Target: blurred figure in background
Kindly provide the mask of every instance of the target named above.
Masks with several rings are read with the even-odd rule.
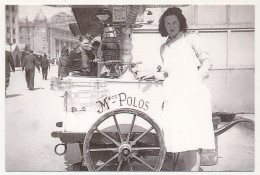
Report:
[[[34,80],[35,72],[35,68],[36,66],[38,70],[40,73],[40,68],[38,64],[37,63],[37,58],[34,54],[33,56],[33,52],[34,51],[30,50],[28,55],[25,56],[23,61],[22,70],[23,72],[25,69],[25,75],[27,84],[27,88],[28,86],[29,90],[33,90],[34,88]]]
[[[50,69],[49,59],[48,61],[47,56],[45,53],[43,57],[41,60],[42,75],[43,76],[42,80],[43,79],[47,80],[48,71],[48,67]]]
[[[65,77],[66,75],[65,68],[66,62],[68,55],[69,51],[67,47],[65,46],[64,46],[61,51],[61,57],[59,58],[58,67],[58,77]]]
[[[9,87],[10,78],[10,73],[12,68],[12,72],[15,72],[15,67],[12,55],[11,54],[9,51],[5,51],[5,60],[6,64],[5,73],[5,94],[6,96],[6,92],[8,85]],[[11,70],[10,68],[11,66]]]

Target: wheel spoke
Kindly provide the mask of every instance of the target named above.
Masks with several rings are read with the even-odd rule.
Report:
[[[107,161],[96,170],[99,171],[100,170],[113,160],[117,157],[118,157],[119,154],[117,153]]]
[[[124,171],[122,170],[134,171],[138,168],[147,171],[147,170],[160,171],[162,167],[164,160],[166,149],[164,142],[163,135],[160,127],[145,113],[139,110],[130,108],[119,108],[106,113],[100,117],[98,119],[91,127],[86,135],[84,140],[83,151],[84,166],[88,166],[87,167],[89,171],[106,171],[112,169],[116,171]],[[147,127],[144,126],[144,131],[139,132],[134,130],[139,119],[139,117],[148,123]],[[100,139],[104,139],[109,145],[103,147],[99,146],[95,146],[90,143],[94,143],[95,139],[99,139],[98,137],[101,137]],[[140,142],[145,141],[146,137],[149,140],[150,135],[154,136],[154,133],[159,139],[154,140],[154,144],[150,145],[145,145]],[[114,125],[115,132],[104,131],[101,127],[102,126],[106,127],[107,123],[106,119],[109,119],[110,124]],[[127,128],[122,127],[121,119],[121,115],[128,115],[124,117],[131,117],[126,121],[128,121]],[[97,134],[97,137],[93,137],[93,134]],[[153,143],[153,139],[149,141]],[[100,154],[102,158],[98,158]],[[122,131],[125,129],[126,133]],[[105,124],[101,125],[104,122],[106,122]]]
[[[160,150],[160,147],[135,147],[137,148],[132,148],[132,151],[136,151],[147,150]]]
[[[130,169],[130,171],[133,171],[132,165],[129,158],[127,158],[127,161],[129,165]]]
[[[141,159],[133,154],[132,155],[132,156],[143,164],[147,167],[152,170],[154,170],[154,168]]]
[[[123,160],[123,158],[121,156],[119,162],[117,169],[117,171],[120,171]]]
[[[98,129],[96,129],[98,132],[110,140],[119,147],[120,145],[120,143],[115,140],[102,131]]]
[[[136,117],[136,115],[134,115],[133,118],[130,128],[127,138],[126,143],[128,143],[130,139],[130,138],[133,128]]]
[[[142,134],[131,143],[130,146],[132,146],[140,139],[148,133],[154,128],[152,127],[150,128],[145,132]]]
[[[116,125],[117,131],[119,135],[121,143],[123,143],[123,141],[120,129],[115,115],[113,117]]]
[[[118,152],[118,148],[96,148],[94,149],[89,149],[90,152],[95,152],[108,151]]]

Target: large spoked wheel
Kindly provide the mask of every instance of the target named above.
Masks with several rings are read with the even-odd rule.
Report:
[[[86,135],[83,146],[84,164],[88,169],[90,171],[160,171],[164,161],[165,155],[165,147],[162,133],[159,127],[149,116],[142,112],[134,109],[126,108],[122,108],[107,113],[100,117],[92,126]],[[117,132],[110,132],[105,129],[110,124],[115,126]]]

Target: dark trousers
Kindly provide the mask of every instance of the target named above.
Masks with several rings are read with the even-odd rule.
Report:
[[[25,75],[26,77],[27,87],[31,90],[35,89],[34,88],[34,82],[35,70],[33,69],[27,69],[29,70],[25,70]]]
[[[48,69],[49,68],[42,68],[42,71],[43,79],[47,80],[45,79],[47,79]]]
[[[9,87],[10,77],[10,72],[8,71],[6,71],[5,78],[5,90],[6,92],[8,85]]]

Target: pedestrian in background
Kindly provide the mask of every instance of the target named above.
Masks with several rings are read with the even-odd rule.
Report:
[[[50,69],[49,59],[48,61],[47,56],[48,55],[44,54],[42,59],[41,60],[42,75],[43,77],[41,78],[47,80],[48,71],[48,67]]]
[[[33,90],[34,88],[34,80],[35,72],[35,68],[36,66],[38,70],[40,73],[40,68],[38,64],[37,63],[37,58],[34,54],[33,56],[33,51],[31,50],[29,50],[29,54],[25,56],[23,62],[22,70],[23,72],[25,68],[25,75],[27,84],[27,88],[28,86],[29,90]]]
[[[6,92],[8,85],[9,87],[10,78],[10,73],[12,68],[12,72],[15,72],[15,67],[12,55],[11,54],[9,51],[5,51],[6,69],[5,67],[6,71],[5,69],[5,94],[6,96]],[[11,66],[11,70],[10,68]]]
[[[61,51],[61,57],[59,58],[58,67],[58,77],[65,77],[66,75],[65,69],[67,57],[68,57],[69,50],[68,49],[66,46],[64,46]]]

